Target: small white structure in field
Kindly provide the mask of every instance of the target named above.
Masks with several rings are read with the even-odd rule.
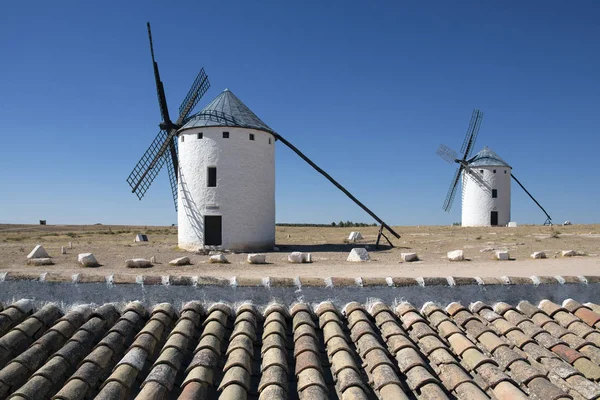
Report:
[[[147,242],[148,240],[148,239],[147,235],[143,234],[137,234],[134,240],[134,242]]]
[[[78,262],[84,267],[95,267],[99,266],[99,264],[95,257],[92,253],[82,253],[78,255]]]
[[[447,253],[447,257],[449,260],[450,261],[463,261],[464,259],[463,250],[455,250]]]
[[[402,261],[407,262],[418,261],[418,257],[417,253],[413,253],[415,252],[411,253],[401,253],[401,257]]]
[[[38,244],[28,255],[27,258],[29,259],[48,258],[50,257],[46,250],[45,250],[43,246]]]
[[[370,258],[368,252],[365,248],[356,248],[352,249],[347,259],[347,261],[354,262],[365,262],[370,260]]]
[[[178,244],[180,248],[192,251],[202,248],[228,249],[238,251],[257,251],[272,250],[275,244],[275,145],[276,137],[273,130],[262,121],[239,99],[230,90],[226,89],[185,124],[178,132],[179,171],[178,182]]]
[[[169,263],[170,265],[179,266],[189,265],[191,264],[190,259],[189,257],[185,256],[170,261]]]
[[[541,251],[539,252],[535,252],[531,254],[531,258],[534,259],[545,259],[546,257],[546,256],[545,252]]]
[[[509,260],[510,258],[509,252],[505,250],[500,250],[495,252],[495,259],[498,260]]]
[[[507,163],[488,147],[485,148],[467,161],[468,165],[462,174],[462,226],[505,226],[510,222],[511,202],[511,168]]]
[[[288,257],[288,262],[291,263],[308,263],[312,262],[312,258],[310,253],[294,252],[292,252]]]
[[[348,241],[355,242],[358,240],[362,240],[363,238],[363,237],[360,232],[351,232],[348,238]]]
[[[517,222],[512,221],[508,223],[508,227],[510,227],[514,228],[518,227],[518,226]]]
[[[247,262],[251,264],[265,264],[266,262],[266,255],[264,254],[248,254],[247,258]]]

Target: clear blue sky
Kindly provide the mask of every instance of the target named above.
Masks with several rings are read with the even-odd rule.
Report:
[[[0,21],[0,223],[36,223],[39,218],[54,223],[170,224],[177,222],[165,170],[141,202],[131,193],[125,179],[158,131],[159,117],[145,23],[152,22],[155,48],[172,115],[176,110],[200,67],[204,65],[213,86],[199,104],[200,108],[228,87],[262,119],[307,154],[386,221],[395,225],[447,224],[460,220],[460,196],[449,214],[440,209],[455,169],[436,156],[435,151],[440,142],[459,149],[474,106],[486,113],[475,150],[488,145],[513,166],[513,172],[539,200],[557,222],[600,223],[598,149],[600,145],[600,4],[596,1],[451,1],[408,2],[320,1],[135,2],[41,1],[3,3]],[[327,222],[345,220],[372,222],[371,218],[288,149],[278,143],[276,161],[277,221],[282,222]],[[542,223],[545,217],[520,189],[513,184],[513,220],[523,223]]]

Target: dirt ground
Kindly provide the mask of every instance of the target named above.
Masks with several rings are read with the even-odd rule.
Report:
[[[267,254],[267,265],[250,265],[246,263],[246,254],[226,254],[230,264],[208,264],[208,256],[183,251],[177,248],[177,227],[82,225],[0,225],[0,272],[11,271],[86,273],[104,275],[115,273],[138,275],[207,275],[223,277],[280,277],[311,276],[324,278],[334,276],[352,277],[423,276],[463,276],[600,275],[600,225],[538,226],[471,228],[443,226],[429,226],[393,227],[402,236],[399,240],[389,236],[395,247],[383,246],[377,251],[374,246],[379,228],[277,227],[276,243],[279,250]],[[54,265],[37,267],[26,266],[26,257],[36,244],[42,244],[52,257]],[[131,258],[150,258],[156,256],[157,262],[152,268],[142,270],[125,268],[124,261]],[[366,247],[372,260],[367,263],[353,263],[345,261],[352,247]],[[97,268],[83,268],[77,264],[77,254],[91,251],[102,265]],[[286,257],[293,251],[312,252],[313,264],[289,264]],[[448,262],[445,253],[457,249],[463,249],[467,262]],[[181,267],[169,266],[168,261],[185,255],[189,256],[193,265]],[[507,249],[513,261],[493,261],[494,250]],[[401,263],[400,252],[417,252],[420,262]],[[360,231],[364,238],[359,243],[349,244],[343,242],[354,229]],[[545,251],[548,257],[544,260],[533,260],[528,257],[535,251]],[[148,243],[133,243],[136,233],[148,234]],[[575,250],[582,256],[561,258],[561,250]],[[67,246],[70,241],[73,245],[64,256],[60,253],[61,246]]]

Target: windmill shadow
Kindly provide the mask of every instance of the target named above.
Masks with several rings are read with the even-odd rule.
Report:
[[[334,253],[349,252],[354,248],[364,248],[369,245],[368,251],[373,252],[391,250],[393,246],[380,244],[378,248],[376,249],[374,244],[370,243],[327,243],[323,244],[293,244],[277,245],[280,252],[295,252],[293,251],[315,253],[330,252]]]
[[[187,184],[184,175],[179,168],[179,180],[181,189],[182,201],[183,208],[187,218],[190,222],[193,230],[198,240],[202,243],[204,242],[203,236],[204,234],[202,214],[201,214],[197,205],[192,199],[191,195],[187,187]]]

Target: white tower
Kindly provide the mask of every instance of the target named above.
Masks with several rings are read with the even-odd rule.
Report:
[[[178,244],[180,248],[194,252],[202,247],[242,251],[256,251],[272,249],[275,243],[275,133],[229,90],[225,90],[201,111],[190,119],[178,132],[179,166],[178,189]]]
[[[493,151],[487,147],[486,147],[469,160],[467,170],[463,170],[462,183],[462,226],[506,226],[510,220],[511,176],[511,167]]]

